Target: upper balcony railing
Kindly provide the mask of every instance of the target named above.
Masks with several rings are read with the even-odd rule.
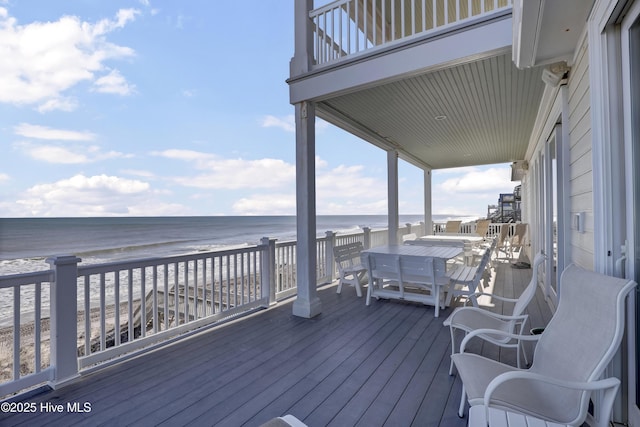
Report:
[[[416,37],[439,33],[493,18],[512,10],[512,0],[338,0],[311,11],[309,16],[312,22],[314,34],[314,57],[316,65],[326,64],[383,46]]]

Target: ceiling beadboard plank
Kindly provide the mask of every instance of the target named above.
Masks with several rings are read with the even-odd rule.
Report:
[[[497,163],[519,160],[524,157],[529,135],[535,120],[538,105],[544,86],[540,78],[540,69],[518,70],[512,63],[509,53],[403,79],[323,101],[332,108],[378,137],[382,137],[400,146],[401,150],[436,168],[444,168]],[[434,118],[444,114],[448,119],[439,121]]]

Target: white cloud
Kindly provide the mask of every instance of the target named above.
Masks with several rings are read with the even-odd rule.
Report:
[[[152,152],[153,155],[186,162],[193,164],[194,168],[204,173],[170,178],[171,181],[184,186],[205,189],[235,190],[248,189],[262,189],[267,192],[240,197],[231,208],[236,214],[251,215],[290,215],[295,214],[295,166],[279,159],[259,159],[255,160],[237,159],[226,159],[212,154],[189,150],[173,149],[160,152]],[[327,162],[320,157],[316,157],[316,179],[317,211],[321,214],[386,214],[386,182],[366,175],[364,167],[341,165],[330,169]]]
[[[0,184],[5,182],[9,180],[10,179],[9,175],[4,173],[0,173]]]
[[[114,151],[103,152],[100,147],[94,145],[88,146],[83,145],[70,147],[55,145],[36,144],[28,142],[14,143],[14,147],[33,159],[49,163],[60,164],[82,164],[89,163],[116,158],[129,158],[133,156]]]
[[[185,214],[186,209],[176,204],[163,204],[154,199],[155,193],[146,182],[105,175],[87,176],[78,174],[70,178],[47,184],[36,185],[27,190],[26,194],[20,199],[16,203],[32,216],[101,216]]]
[[[64,16],[54,22],[36,22],[20,25],[5,8],[0,8],[0,91],[0,102],[21,105],[34,105],[42,112],[58,109],[66,111],[76,108],[77,104],[66,96],[65,92],[79,83],[94,80],[105,70],[105,61],[133,56],[135,51],[128,47],[116,45],[107,41],[106,36],[111,32],[121,28],[133,21],[139,12],[133,9],[123,9],[118,11],[114,19],[103,19],[95,23],[85,22],[74,16]]]
[[[131,85],[127,83],[126,79],[122,76],[118,70],[113,70],[108,74],[95,80],[94,86],[96,91],[101,93],[116,94],[126,96],[124,95],[129,95],[135,92],[135,85]]]
[[[271,115],[267,115],[262,118],[260,123],[262,127],[274,127],[279,128],[287,132],[295,133],[295,115],[289,115],[282,117],[278,117]],[[321,119],[316,118],[316,131],[321,131],[325,129],[329,126],[329,123]]]
[[[27,146],[23,145],[24,151],[31,157],[37,160],[44,161],[49,163],[64,164],[80,164],[88,162],[88,157],[83,154],[75,153],[70,150],[63,147],[38,145],[29,145]]]
[[[372,177],[364,175],[364,168],[361,166],[349,166],[339,165],[339,166],[327,171],[318,170],[316,180],[318,210],[327,206],[333,206],[332,210],[335,210],[337,205],[350,206],[351,212],[361,212],[361,207],[367,206],[367,213],[386,213],[386,197],[387,187],[386,183]],[[382,212],[370,212],[371,207],[369,204],[375,201],[376,205],[379,199],[385,199],[385,206]],[[344,213],[343,209],[338,213]]]
[[[288,132],[295,132],[295,116],[291,115],[281,118],[276,117],[271,115],[266,115],[261,121],[261,127],[276,127]]]
[[[58,110],[68,112],[74,111],[78,107],[78,103],[76,99],[72,98],[64,97],[59,97],[61,98],[51,99],[43,103],[37,107],[37,110],[42,113]]]
[[[509,167],[495,167],[485,170],[481,170],[470,168],[462,175],[445,180],[442,184],[438,185],[438,189],[446,193],[486,193],[488,192],[495,193],[511,191],[515,185],[510,181],[511,171]]]
[[[255,194],[238,200],[231,206],[235,214],[242,215],[293,215],[296,211],[296,202],[294,193],[274,193],[270,194]]]
[[[137,176],[144,178],[155,178],[156,175],[152,172],[151,171],[141,170],[128,169],[126,170],[122,170],[121,173],[123,174]]]
[[[283,185],[295,183],[295,166],[278,159],[267,158],[254,160],[239,159],[226,159],[212,154],[188,150],[173,150],[160,152],[155,152],[151,154],[171,159],[193,162],[196,169],[205,172],[194,176],[173,177],[173,181],[183,186],[207,189],[273,188],[277,188]]]
[[[83,132],[59,129],[55,129],[44,126],[28,124],[29,123],[22,123],[14,127],[14,133],[17,135],[29,138],[49,140],[81,141],[90,141],[95,140],[96,135],[90,132],[84,131]]]
[[[509,165],[486,168],[475,167],[461,168],[434,171],[434,185],[432,194],[433,200],[434,214],[443,215],[461,215],[486,216],[487,205],[496,203],[500,193],[511,193],[516,184],[510,181],[511,171]],[[443,175],[449,177],[437,185],[435,181]]]
[[[316,207],[317,213],[322,215],[333,214],[387,214],[386,183],[374,178],[365,175],[363,166],[348,166],[340,165],[334,168],[326,169],[327,164],[323,159],[316,157]],[[282,192],[267,194],[255,194],[239,199],[233,206],[234,213],[241,215],[293,215],[296,211],[295,189],[291,188],[290,192]]]

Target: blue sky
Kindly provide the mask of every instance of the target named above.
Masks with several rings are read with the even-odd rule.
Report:
[[[292,107],[289,103],[286,81],[293,49],[293,0],[232,1],[76,0],[57,1],[0,0],[0,139],[3,154],[0,158],[0,217],[208,215],[295,215],[295,139]],[[317,214],[386,214],[386,153],[319,119],[317,126]],[[487,204],[496,202],[499,193],[512,191],[509,164],[433,172],[433,214],[485,215]],[[419,168],[400,162],[400,214],[421,214],[423,210],[423,174]]]

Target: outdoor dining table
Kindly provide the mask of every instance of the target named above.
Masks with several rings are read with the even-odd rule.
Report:
[[[419,237],[417,240],[425,242],[430,242],[437,246],[440,242],[445,244],[458,242],[461,244],[469,243],[467,244],[477,244],[483,242],[484,238],[479,236],[460,234],[446,234],[442,235],[428,235]]]
[[[455,258],[463,252],[463,248],[454,246],[395,245],[384,245],[375,247],[362,251],[362,258],[363,264],[369,266],[369,276],[370,280],[367,299],[367,305],[371,296],[376,297],[401,299],[413,301],[436,306],[435,316],[438,317],[440,302],[440,288],[448,284],[450,280],[445,276],[446,270],[446,262],[450,259]],[[433,292],[429,294],[403,292],[402,290],[395,291],[387,287],[383,289],[381,281],[377,279],[371,270],[369,257],[380,259],[391,256],[398,256],[400,260],[419,261],[433,260],[433,270],[436,282],[433,286]],[[425,271],[425,276],[417,278],[419,283],[431,283],[432,279]],[[416,278],[416,273],[414,272],[412,278]]]
[[[464,249],[466,263],[470,265],[473,264],[474,257],[473,248],[486,241],[483,237],[465,234],[445,234],[443,235],[428,235],[420,237],[417,239],[408,243],[415,245],[440,246],[457,246]]]

